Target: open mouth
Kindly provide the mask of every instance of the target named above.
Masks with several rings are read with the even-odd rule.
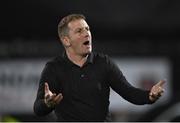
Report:
[[[86,41],[82,44],[87,45],[91,44],[90,43],[90,41]]]

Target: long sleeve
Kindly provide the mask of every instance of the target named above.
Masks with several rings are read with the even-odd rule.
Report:
[[[109,72],[108,76],[110,84],[110,85],[113,90],[120,95],[126,100],[134,104],[141,105],[145,104],[149,104],[154,103],[149,100],[149,91],[143,90],[132,86],[126,79],[123,74],[115,63],[110,59],[109,60],[108,64]]]
[[[49,113],[54,109],[52,108],[48,108],[45,103],[44,100],[44,87],[45,87],[44,83],[47,82],[48,82],[50,89],[50,90],[54,90],[52,88],[53,84],[55,81],[55,74],[52,68],[52,65],[50,64],[46,64],[46,65],[41,74],[40,80],[39,82],[39,86],[36,99],[34,103],[34,111],[36,115],[41,116],[47,115]]]

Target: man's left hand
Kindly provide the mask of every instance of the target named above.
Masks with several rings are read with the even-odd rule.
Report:
[[[153,102],[157,100],[161,95],[162,97],[162,95],[164,91],[163,86],[165,82],[165,80],[162,80],[160,81],[155,85],[151,88],[149,95],[149,99]]]

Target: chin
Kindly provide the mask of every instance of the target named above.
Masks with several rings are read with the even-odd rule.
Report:
[[[88,53],[86,54],[90,54],[92,51],[92,50],[90,50],[86,52]]]
[[[83,52],[83,56],[85,56],[89,55],[92,51],[91,50],[84,53]]]

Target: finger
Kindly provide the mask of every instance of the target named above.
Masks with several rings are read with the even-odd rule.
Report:
[[[159,86],[158,90],[157,88],[158,92],[164,92],[164,89],[163,88]]]
[[[54,100],[56,104],[60,103],[60,102],[63,98],[62,94],[60,92],[55,98]]]
[[[162,87],[165,83],[165,80],[161,80],[155,85],[160,86]]]
[[[162,96],[162,95],[164,92],[163,88],[158,94],[158,95]]]
[[[155,93],[151,93],[152,98],[153,97],[156,97],[158,94],[154,92]]]
[[[162,89],[162,93],[166,92],[164,91],[166,90]]]
[[[157,94],[159,95],[157,96],[161,97],[163,93],[164,92],[161,92]]]
[[[51,98],[53,101],[56,96],[56,93],[53,93],[53,96],[52,94]]]
[[[47,101],[50,97],[50,96],[47,92],[47,94],[45,94],[45,98]]]
[[[151,96],[158,97],[163,96],[161,95],[165,92],[163,91],[165,90],[161,89],[155,92],[150,93]]]
[[[47,82],[45,82],[45,93],[48,93],[49,91],[49,87]]]
[[[51,97],[50,95],[50,98],[46,100],[49,102],[53,102],[53,101],[56,96],[56,94],[54,92]]]
[[[49,103],[52,99],[50,95],[48,94],[45,98],[46,102],[48,102]]]
[[[154,93],[153,92],[150,96],[155,99],[159,98],[159,95]]]

